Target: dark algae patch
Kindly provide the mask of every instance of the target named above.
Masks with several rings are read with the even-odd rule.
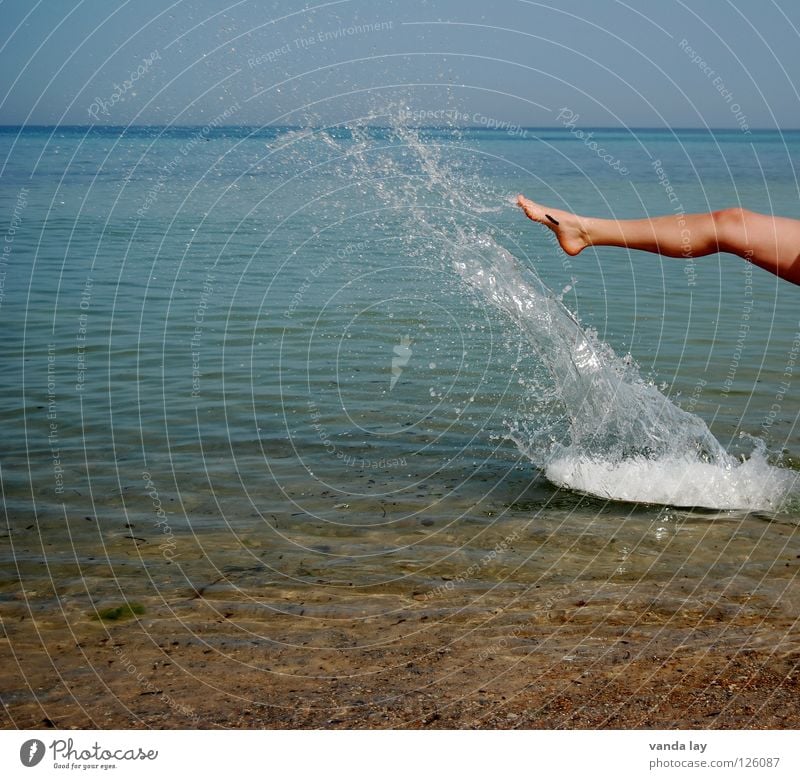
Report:
[[[118,621],[127,619],[137,615],[145,614],[145,607],[138,603],[130,603],[115,607],[111,607],[97,611],[95,619],[106,621]]]

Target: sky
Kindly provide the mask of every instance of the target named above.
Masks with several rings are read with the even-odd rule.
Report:
[[[85,125],[326,124],[383,115],[388,109],[405,111],[412,123],[517,126],[637,127],[799,128],[800,4],[789,0],[565,0],[551,3],[514,0],[350,0],[260,2],[247,0],[0,0],[0,125]]]

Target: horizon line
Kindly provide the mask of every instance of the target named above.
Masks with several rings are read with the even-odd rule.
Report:
[[[10,124],[0,123],[0,129],[54,129],[63,128],[128,130],[133,129],[194,129],[207,127],[207,124],[132,124],[126,125],[104,124],[33,124]],[[524,125],[509,122],[503,127],[488,127],[484,125],[427,125],[407,124],[402,126],[418,129],[444,130],[479,130],[489,132],[503,132],[510,134],[520,130],[563,130],[571,133],[571,129],[562,125]],[[742,129],[738,127],[690,126],[630,126],[626,127],[597,125],[585,125],[581,130],[652,131],[718,131],[743,133]],[[209,129],[216,130],[252,128],[261,130],[268,129],[349,129],[341,123],[322,125],[302,125],[298,124],[272,125],[241,124],[221,125]],[[792,132],[799,131],[800,127],[750,127],[749,132]],[[367,124],[362,126],[371,129],[393,129],[392,125]]]

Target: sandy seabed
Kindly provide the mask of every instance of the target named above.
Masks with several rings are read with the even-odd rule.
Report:
[[[484,595],[476,607],[474,595],[455,591],[439,596],[388,588],[337,600],[335,614],[325,604],[331,599],[324,589],[270,592],[271,608],[263,607],[265,591],[212,587],[124,620],[105,622],[66,609],[56,615],[35,614],[23,598],[3,604],[0,667],[4,728],[652,728],[800,728],[800,632],[787,597],[785,609],[749,597],[709,598],[714,605],[687,608],[682,598],[655,597],[631,587],[609,585],[593,591],[590,601],[563,588],[541,593],[535,607],[509,606],[508,592]],[[276,602],[286,603],[281,614],[273,608]],[[381,615],[368,616],[377,604]]]

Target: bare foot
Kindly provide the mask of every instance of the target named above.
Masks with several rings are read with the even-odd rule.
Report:
[[[517,199],[517,203],[531,220],[546,226],[555,233],[561,247],[568,255],[573,256],[578,255],[590,243],[587,234],[580,217],[569,212],[542,206],[526,198],[520,194]]]

